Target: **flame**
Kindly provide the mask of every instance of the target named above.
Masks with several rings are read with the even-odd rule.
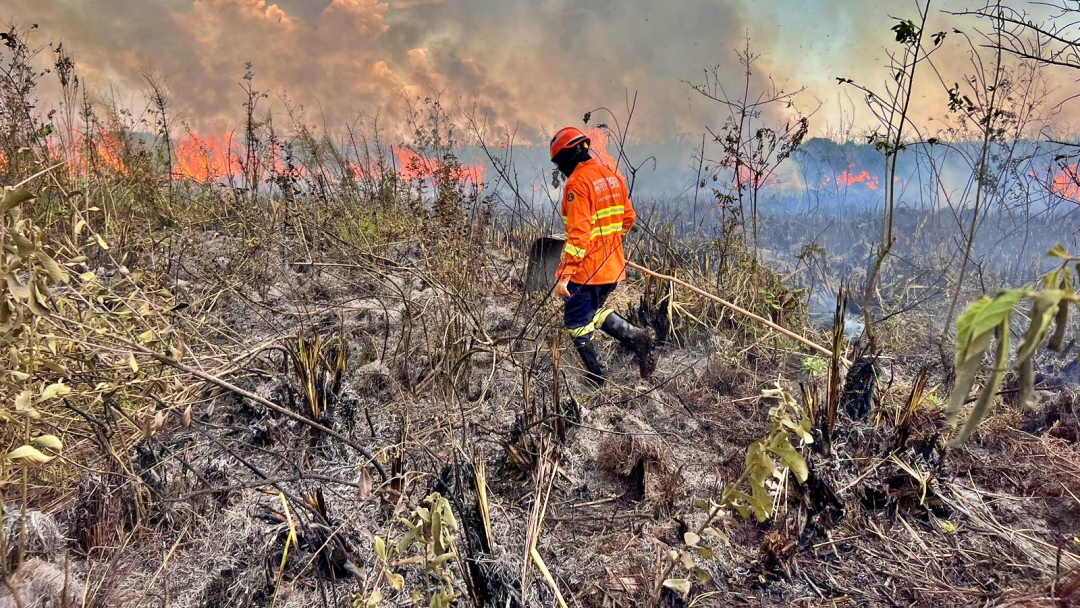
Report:
[[[585,135],[590,139],[589,149],[593,156],[603,165],[613,170],[618,171],[618,165],[616,160],[607,152],[608,136],[606,132],[598,128],[591,128],[584,131]]]
[[[353,179],[358,180],[363,180],[368,176],[370,172],[366,170],[362,165],[356,162],[351,162],[350,160],[347,164],[349,170],[352,174]]]
[[[396,171],[399,177],[406,180],[421,180],[434,179],[439,176],[445,171],[449,171],[448,176],[454,180],[472,184],[478,187],[482,187],[484,182],[485,168],[483,164],[450,166],[436,159],[428,158],[407,147],[395,147],[393,151],[397,161]]]
[[[745,164],[738,164],[738,183],[742,185],[742,187],[749,187],[755,180],[755,174],[751,167]],[[769,181],[769,177],[762,177],[760,183],[753,184],[753,187],[759,189]],[[731,164],[735,164],[735,160],[731,159]]]
[[[880,182],[879,178],[865,170],[858,173],[854,173],[854,164],[849,164],[847,169],[834,176],[825,176],[819,185],[820,188],[824,188],[834,183],[839,187],[850,187],[856,184],[861,184],[871,191],[875,191],[879,188]],[[895,176],[893,182],[898,182],[899,178]]]
[[[1052,191],[1058,196],[1064,199],[1076,202],[1080,202],[1080,166],[1074,162],[1074,164],[1063,166],[1061,171],[1054,175],[1051,185]]]
[[[177,143],[175,150],[175,159],[173,167],[173,177],[202,182],[218,181],[241,171],[240,159],[230,148],[225,139],[212,136],[204,140],[193,134]]]
[[[126,166],[122,154],[122,148],[120,140],[114,135],[110,133],[102,133],[100,139],[95,146],[99,162],[101,166],[114,172],[119,175],[128,175],[130,172]]]
[[[189,132],[185,137],[174,139],[171,179],[175,181],[191,181],[205,184],[221,181],[244,173],[244,150],[227,135],[212,135],[205,137]],[[125,155],[131,152],[119,136],[108,133],[101,133],[92,138],[75,132],[67,141],[83,143],[71,144],[52,137],[45,139],[46,153],[51,158],[70,158],[69,169],[74,173],[84,173],[95,169],[122,176],[130,175],[132,170],[125,161]],[[481,163],[467,165],[445,162],[422,155],[407,146],[393,148],[398,176],[405,180],[431,180],[446,176],[455,181],[483,189],[486,167]],[[287,159],[286,146],[283,142],[276,142],[259,158],[261,179],[269,178],[272,173],[292,175],[300,179],[318,175],[331,180],[330,170],[325,167],[310,169],[299,163]],[[381,169],[358,162],[347,162],[346,169],[357,180],[380,176]],[[9,165],[7,159],[0,151],[0,171]]]

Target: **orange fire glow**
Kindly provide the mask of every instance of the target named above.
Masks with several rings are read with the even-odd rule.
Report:
[[[605,131],[598,128],[592,128],[584,131],[585,135],[590,139],[589,150],[600,163],[613,170],[617,170],[617,161],[607,152],[608,136]]]
[[[175,181],[189,181],[207,184],[243,175],[243,150],[230,135],[201,137],[189,132],[185,137],[174,139],[171,179]],[[69,158],[68,168],[74,173],[84,173],[94,170],[120,175],[130,175],[132,168],[125,164],[126,154],[132,153],[118,136],[107,133],[98,134],[89,142],[82,134],[74,133],[69,140],[85,142],[77,145],[68,145],[56,138],[46,138],[47,155],[51,158]],[[483,189],[486,168],[483,163],[448,167],[445,162],[424,156],[405,146],[393,148],[398,177],[407,180],[429,180],[442,176]],[[308,169],[301,163],[287,165],[285,145],[278,143],[259,160],[264,175],[291,173],[300,178],[313,177],[313,172],[331,180],[330,171],[324,167]],[[349,162],[346,169],[358,180],[379,176],[380,169],[357,162]],[[7,165],[7,158],[0,152],[0,171]],[[92,156],[86,154],[87,147],[93,152]]]
[[[363,166],[358,163],[349,161],[348,166],[349,170],[352,174],[353,179],[358,180],[362,180],[367,177],[369,172],[365,170]]]
[[[115,136],[110,133],[102,133],[100,139],[96,145],[96,150],[98,159],[103,167],[120,175],[128,175],[129,171],[124,162],[122,153],[120,140]]]
[[[423,180],[436,178],[443,171],[449,171],[449,177],[454,180],[472,184],[478,187],[482,187],[484,182],[485,167],[481,164],[471,165],[461,165],[457,167],[449,167],[444,163],[436,159],[427,158],[406,147],[395,147],[393,151],[397,162],[396,170],[398,175],[403,179],[410,180]]]
[[[188,179],[199,182],[217,181],[241,171],[240,158],[231,150],[225,139],[212,136],[204,140],[192,134],[177,144],[175,151],[175,160],[173,168],[174,178]]]
[[[825,176],[821,182],[820,187],[826,187],[834,183],[839,187],[850,187],[856,184],[861,184],[871,191],[876,191],[879,187],[880,181],[878,177],[864,170],[858,173],[854,173],[854,168],[853,164],[849,164],[848,168],[833,177]],[[898,177],[894,177],[894,182],[900,181]]]
[[[739,176],[739,183],[744,187],[751,187],[759,189],[766,185],[770,180],[770,176],[755,176],[755,173],[751,167],[744,164],[738,164]],[[755,179],[759,180],[758,183],[754,183]]]
[[[1054,193],[1062,198],[1076,202],[1080,202],[1080,166],[1075,163],[1063,167],[1061,171],[1054,176],[1051,186]]]

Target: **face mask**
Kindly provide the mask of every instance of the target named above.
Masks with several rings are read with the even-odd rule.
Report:
[[[579,146],[571,150],[566,150],[557,155],[554,161],[560,172],[567,177],[571,175],[578,164],[591,158],[588,149],[588,144],[584,143]]]

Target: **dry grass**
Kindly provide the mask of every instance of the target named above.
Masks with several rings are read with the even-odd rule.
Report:
[[[28,330],[3,334],[7,369],[25,369],[26,378],[0,383],[0,396],[9,404],[28,386],[36,394],[62,378],[72,393],[37,403],[41,418],[15,417],[1,432],[9,450],[47,432],[63,441],[57,458],[35,469],[8,463],[3,476],[6,580],[34,602],[56,596],[57,573],[70,572],[80,591],[73,606],[264,606],[352,606],[382,592],[385,606],[412,603],[376,557],[376,539],[401,540],[400,521],[436,491],[449,499],[459,529],[453,590],[490,606],[552,606],[561,595],[569,606],[697,605],[958,605],[1066,600],[1077,593],[1080,475],[1075,404],[1067,393],[1051,394],[1034,414],[1001,407],[966,448],[943,449],[949,430],[939,407],[928,401],[904,417],[916,370],[927,361],[927,348],[907,321],[884,326],[874,399],[864,418],[841,413],[828,455],[800,446],[811,468],[806,484],[783,472],[768,484],[777,515],[761,523],[718,511],[692,559],[709,577],[694,577],[688,598],[662,587],[668,551],[688,549],[687,533],[703,525],[706,506],[746,467],[746,448],[765,434],[771,404],[760,391],[779,382],[794,395],[809,378],[802,349],[708,301],[656,280],[633,276],[611,303],[664,336],[656,375],[643,381],[622,349],[603,343],[613,373],[609,388],[587,391],[561,330],[560,307],[543,294],[520,294],[524,247],[539,231],[492,215],[492,201],[454,179],[421,188],[373,170],[362,180],[327,161],[328,178],[260,192],[173,180],[145,164],[125,175],[98,169],[52,171],[28,185],[39,196],[24,211],[41,229],[41,241],[73,277],[53,291],[51,314],[26,316]],[[735,239],[708,250],[669,239],[644,239],[639,259],[802,333],[811,334],[801,302],[775,271],[750,259]],[[388,564],[405,589],[427,590],[434,582],[423,559]],[[44,150],[5,175],[49,165]],[[532,562],[531,539],[551,579]],[[931,368],[928,385],[942,384],[941,369]],[[484,492],[472,480],[483,462]]]

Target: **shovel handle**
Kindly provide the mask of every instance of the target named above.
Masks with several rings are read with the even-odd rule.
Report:
[[[628,266],[646,274],[662,280],[670,281],[701,296],[714,301],[737,313],[752,319],[808,347],[829,358],[833,356],[832,351],[809,340],[775,323],[724,299],[698,288],[675,277],[653,271],[633,262],[627,261]],[[850,361],[840,357],[843,362],[850,365]]]

